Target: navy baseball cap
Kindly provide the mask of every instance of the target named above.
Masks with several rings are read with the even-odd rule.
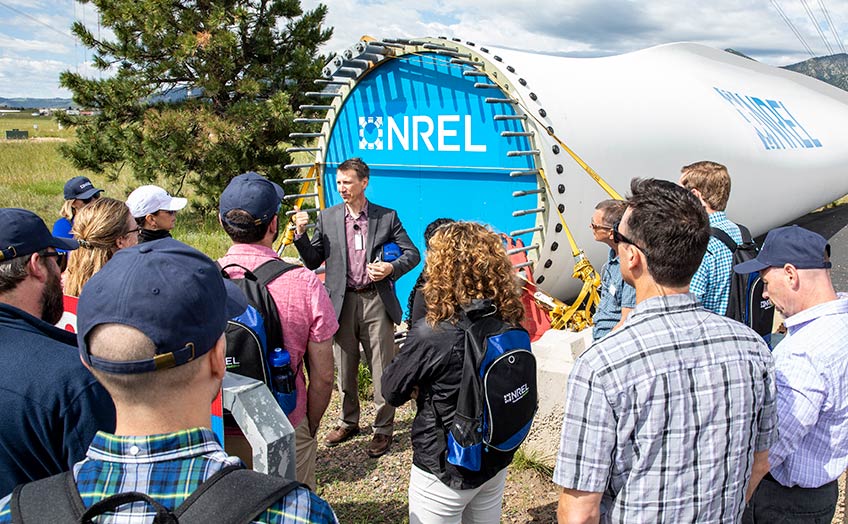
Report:
[[[226,220],[226,215],[229,211],[238,209],[249,213],[254,219],[256,225],[269,223],[279,210],[285,193],[280,186],[255,172],[248,172],[234,177],[222,193],[220,200],[219,210],[222,220],[231,225],[235,225]]]
[[[64,187],[64,200],[71,200],[75,199],[86,200],[103,191],[102,189],[96,188],[88,178],[83,176],[77,176],[67,181]]]
[[[93,369],[115,374],[136,374],[171,368],[190,362],[211,350],[226,328],[228,319],[239,315],[247,309],[246,296],[233,284],[223,279],[217,265],[203,253],[172,238],[165,238],[118,251],[109,262],[86,283],[79,298],[77,313],[78,321],[78,344],[82,359]],[[135,361],[117,361],[90,355],[87,338],[96,326],[111,323],[123,324],[138,329],[154,342],[156,357]]]
[[[0,261],[8,260],[28,255],[49,247],[66,250],[76,250],[79,246],[78,242],[73,239],[54,237],[39,216],[29,210],[14,208],[0,208]]]
[[[832,264],[828,259],[830,255],[830,246],[824,237],[819,234],[796,225],[792,225],[774,229],[768,232],[762,248],[757,257],[737,265],[733,268],[736,273],[745,274],[763,270],[769,267],[782,267],[786,264],[791,264],[798,269],[824,269],[831,268]]]

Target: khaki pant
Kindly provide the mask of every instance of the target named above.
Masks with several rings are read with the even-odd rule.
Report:
[[[383,371],[395,357],[394,325],[387,312],[379,295],[376,290],[358,293],[351,291],[346,292],[339,320],[340,327],[335,337],[334,354],[338,369],[338,385],[341,401],[341,412],[340,423],[342,427],[359,427],[360,417],[360,409],[358,391],[358,368],[360,360],[360,343],[363,349],[366,361],[371,371],[374,391],[374,401],[376,412],[373,428],[375,434],[392,435],[395,409],[384,401],[381,390],[381,380]]]

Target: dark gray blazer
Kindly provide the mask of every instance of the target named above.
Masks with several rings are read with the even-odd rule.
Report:
[[[319,212],[316,228],[311,239],[305,234],[295,240],[294,244],[306,266],[314,270],[326,260],[325,284],[337,315],[341,312],[346,288],[347,262],[347,248],[344,223],[345,204],[341,203]],[[367,262],[372,262],[381,252],[384,243],[395,242],[400,248],[403,254],[396,260],[391,262],[393,273],[387,278],[375,283],[377,290],[390,317],[395,324],[400,324],[402,317],[402,310],[395,293],[393,282],[415,267],[420,262],[420,253],[408,236],[397,215],[396,211],[368,202],[368,235],[366,241]]]

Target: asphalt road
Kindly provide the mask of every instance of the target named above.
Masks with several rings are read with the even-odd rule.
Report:
[[[831,246],[832,280],[836,291],[843,292],[848,292],[848,204],[844,204],[837,207],[811,213],[792,221],[787,224],[796,224],[813,231],[817,232],[829,240]],[[757,239],[761,244],[762,238]]]

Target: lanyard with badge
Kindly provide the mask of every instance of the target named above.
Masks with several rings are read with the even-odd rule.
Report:
[[[354,248],[356,251],[360,251],[364,249],[364,241],[360,226],[357,224],[353,224],[354,234]]]

